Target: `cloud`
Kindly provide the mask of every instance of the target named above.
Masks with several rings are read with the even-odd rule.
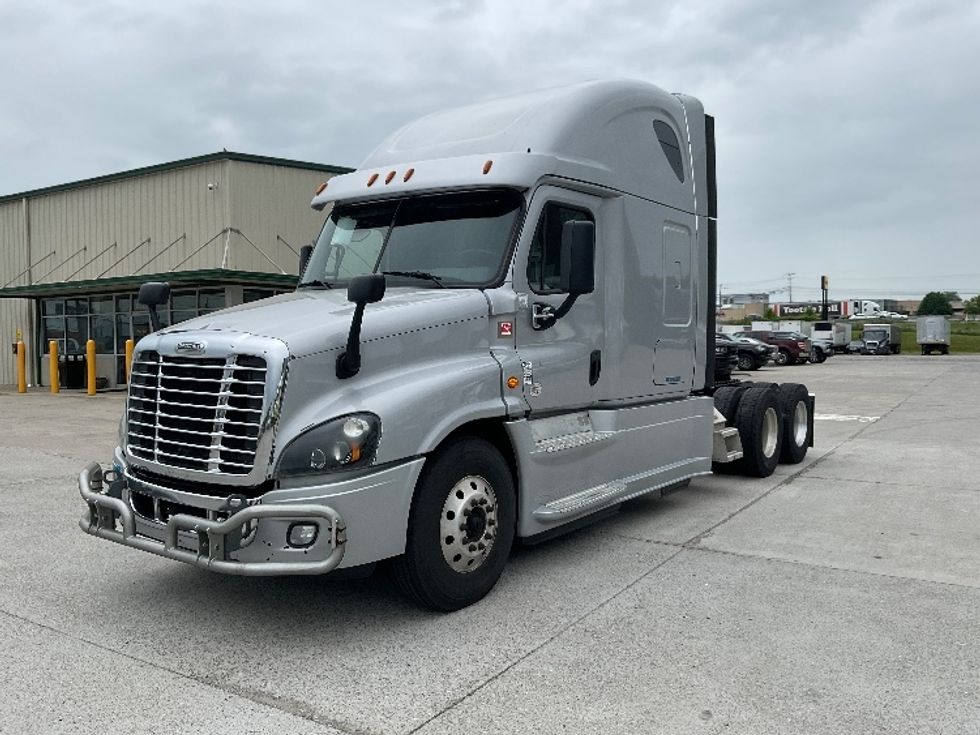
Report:
[[[173,2],[149,4],[95,0],[55,6],[16,0],[0,5],[0,62],[7,71],[0,84],[5,103],[0,114],[0,192],[13,192],[224,149],[356,166],[383,136],[409,120],[435,109],[589,78],[636,77],[700,97],[718,120],[721,282],[769,281],[792,270],[808,281],[826,273],[869,278],[852,288],[872,287],[875,275],[916,276],[925,289],[949,285],[970,292],[970,284],[923,281],[927,273],[979,273],[975,171],[980,167],[976,122],[980,117],[980,77],[974,71],[980,12],[975,2],[721,0],[654,3],[626,0],[532,3],[509,0],[324,5],[296,0],[267,4]]]

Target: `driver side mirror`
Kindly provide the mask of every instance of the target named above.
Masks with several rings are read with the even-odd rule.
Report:
[[[563,224],[560,260],[560,289],[574,296],[592,293],[594,289],[595,273],[594,263],[595,247],[595,224],[590,221],[570,221]]]
[[[532,328],[537,331],[548,329],[567,314],[579,296],[593,293],[595,286],[595,223],[590,221],[570,221],[563,224],[560,257],[560,270],[559,283],[560,289],[568,294],[562,304],[556,309],[549,305],[537,303],[532,307]]]

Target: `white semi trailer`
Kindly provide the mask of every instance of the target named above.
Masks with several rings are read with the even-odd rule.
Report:
[[[951,339],[950,322],[945,316],[919,316],[916,321],[917,341],[922,355],[931,354],[934,350],[944,355],[949,354]]]
[[[594,82],[436,113],[407,125],[382,142],[358,171],[331,179],[311,203],[329,214],[295,292],[221,311],[157,331],[138,342],[119,443],[109,469],[90,463],[78,478],[86,510],[80,526],[89,534],[218,572],[248,575],[317,574],[389,560],[399,587],[424,607],[455,610],[482,598],[498,580],[515,540],[538,541],[604,515],[642,493],[669,493],[724,462],[750,475],[768,476],[779,461],[800,462],[813,442],[813,399],[801,384],[713,384],[716,209],[713,121],[695,98],[635,82]],[[145,284],[140,298],[152,311],[167,298],[167,284]]]

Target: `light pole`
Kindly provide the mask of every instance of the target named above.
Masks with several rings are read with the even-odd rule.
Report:
[[[788,287],[787,285],[789,302],[791,303],[793,302],[792,289],[792,280],[795,275],[795,272],[790,272],[784,275],[788,281]]]

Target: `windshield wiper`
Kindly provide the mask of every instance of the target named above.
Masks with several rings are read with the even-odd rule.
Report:
[[[333,287],[330,283],[317,279],[308,281],[298,284],[297,288],[314,287],[332,289]]]
[[[446,288],[440,277],[428,272],[415,270],[416,271],[382,271],[381,273],[385,275],[399,276],[426,280],[430,280],[441,288]]]

